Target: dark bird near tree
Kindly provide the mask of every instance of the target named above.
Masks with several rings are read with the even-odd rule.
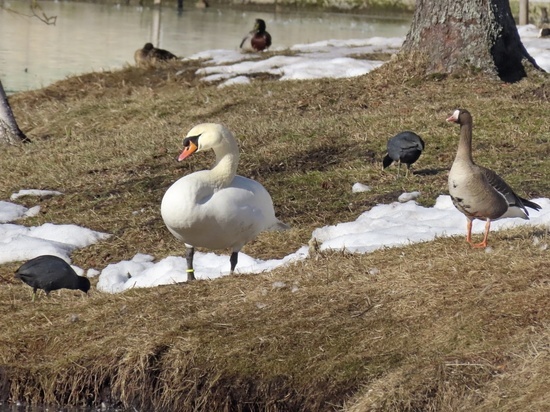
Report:
[[[43,289],[48,296],[50,291],[64,288],[67,289],[78,289],[86,293],[90,288],[90,282],[86,277],[78,276],[71,266],[61,258],[51,255],[43,255],[28,261],[17,269],[14,276],[33,288],[33,301],[35,300],[37,289]]]
[[[134,54],[134,58],[137,66],[144,67],[156,64],[156,63],[170,60],[177,59],[177,56],[172,53],[168,51],[163,49],[155,48],[152,43],[146,43],[142,49],[138,49]]]
[[[407,164],[406,176],[408,176],[409,170],[412,164],[416,162],[424,149],[425,145],[421,137],[415,133],[410,131],[405,131],[400,133],[399,133],[390,139],[387,144],[387,154],[383,160],[383,169],[387,168],[393,161],[398,162],[398,175],[399,177],[401,163]]]
[[[240,49],[247,52],[255,52],[262,51],[270,47],[272,41],[271,36],[266,30],[266,24],[264,20],[260,19],[256,19],[254,27],[249,33],[242,41],[240,45]]]

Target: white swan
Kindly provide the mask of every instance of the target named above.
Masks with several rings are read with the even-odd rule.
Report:
[[[263,230],[286,230],[288,226],[276,218],[271,197],[264,187],[256,181],[236,175],[239,156],[239,151],[236,139],[227,128],[220,124],[204,123],[192,128],[183,142],[184,149],[177,161],[185,159],[195,152],[211,149],[215,152],[216,161],[212,169],[194,172],[179,179],[166,192],[161,203],[161,215],[169,231],[177,238],[185,243],[186,249],[188,281],[195,279],[193,265],[194,247],[202,247],[210,249],[220,249],[231,248],[232,252],[230,260],[232,274],[237,263],[238,253],[245,244],[253,239]]]

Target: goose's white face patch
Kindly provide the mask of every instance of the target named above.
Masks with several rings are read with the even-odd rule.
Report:
[[[447,123],[448,122],[458,123],[459,121],[460,110],[458,109],[456,110],[455,110],[451,116],[446,119]]]

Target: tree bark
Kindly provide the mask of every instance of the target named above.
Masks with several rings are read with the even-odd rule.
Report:
[[[19,128],[16,121],[10,106],[1,81],[0,82],[0,143],[15,144],[25,143],[31,141],[27,137]]]
[[[527,52],[520,39],[511,11],[508,0],[465,0],[461,1],[417,0],[414,18],[402,48],[402,53],[420,53],[426,57],[428,64],[428,72],[437,72],[452,73],[468,67],[472,67],[497,76],[505,82],[516,82],[527,76],[524,64],[530,64],[538,70],[542,70]]]

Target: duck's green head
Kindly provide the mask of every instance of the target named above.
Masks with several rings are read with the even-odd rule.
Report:
[[[262,19],[256,19],[254,27],[254,30],[260,32],[264,32],[266,29],[266,24],[264,20]]]

